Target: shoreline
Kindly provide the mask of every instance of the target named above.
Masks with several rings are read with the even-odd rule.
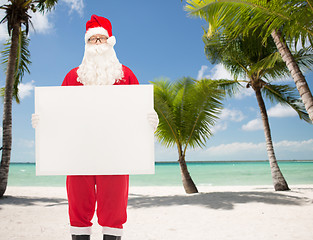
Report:
[[[207,161],[194,161],[190,160],[185,162],[188,164],[189,163],[253,163],[264,162],[268,162],[268,160],[219,160],[213,161],[215,160]],[[277,160],[277,162],[313,162],[313,159],[305,159],[303,160]],[[171,163],[177,163],[178,165],[178,161],[164,160],[160,160],[162,161],[155,161],[156,164]],[[9,164],[36,164],[36,162],[12,162]]]
[[[198,186],[199,193],[186,195],[182,186],[165,187],[161,186],[148,187],[130,186],[128,209],[128,220],[124,227],[124,233],[123,240],[135,240],[139,239],[154,240],[214,239],[221,240],[266,240],[277,239],[292,240],[296,239],[307,240],[313,239],[312,219],[313,211],[313,184],[291,185],[291,191],[275,192],[271,185],[246,186]],[[22,240],[26,239],[39,240],[70,239],[67,211],[67,200],[65,187],[20,187],[8,186],[5,197],[0,199],[0,211],[1,217],[0,234],[7,239]],[[101,239],[101,229],[98,225],[96,215],[93,220],[94,226],[92,240]]]

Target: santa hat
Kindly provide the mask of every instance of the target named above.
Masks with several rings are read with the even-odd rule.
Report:
[[[112,26],[109,20],[103,17],[95,15],[92,15],[91,18],[86,24],[85,43],[87,43],[89,38],[93,36],[94,35],[99,34],[104,35],[108,37],[107,43],[113,46],[115,45],[116,41],[115,37],[113,36],[112,35]]]

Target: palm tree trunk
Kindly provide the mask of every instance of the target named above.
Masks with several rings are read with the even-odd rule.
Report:
[[[6,80],[4,100],[3,111],[3,132],[2,143],[3,141],[2,150],[2,155],[0,169],[0,197],[2,197],[6,191],[9,171],[10,159],[11,155],[12,137],[12,99],[14,79],[18,46],[19,33],[20,29],[20,22],[14,24],[12,32],[12,38],[10,50],[6,75]]]
[[[289,70],[298,90],[307,111],[312,122],[313,122],[313,99],[312,94],[309,88],[305,78],[300,70],[298,65],[294,59],[288,47],[284,42],[282,39],[281,33],[278,31],[273,30],[271,34],[272,37],[282,58],[286,64]]]
[[[197,188],[190,175],[188,170],[187,165],[185,161],[185,156],[182,154],[179,155],[179,159],[178,161],[180,165],[182,179],[183,185],[184,188],[186,193],[189,194],[194,193],[198,193],[198,192]]]
[[[271,170],[272,179],[275,191],[281,191],[290,190],[284,177],[279,168],[274,151],[269,123],[265,105],[261,94],[260,89],[254,89],[256,94],[257,101],[259,106],[262,118],[264,129],[266,143],[267,151],[268,156]]]

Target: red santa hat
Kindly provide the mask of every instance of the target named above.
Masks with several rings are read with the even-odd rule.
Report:
[[[107,43],[113,46],[115,45],[116,41],[114,36],[112,36],[112,26],[109,20],[103,17],[95,15],[92,15],[91,18],[86,24],[85,43],[87,43],[89,38],[93,36],[94,35],[99,34],[104,35],[108,37]]]

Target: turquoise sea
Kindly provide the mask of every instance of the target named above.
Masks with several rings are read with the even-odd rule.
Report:
[[[223,186],[228,185],[232,186],[237,185],[272,185],[269,163],[265,161],[263,162],[188,162],[187,165],[192,178],[197,186]],[[11,163],[10,168],[8,186],[65,186],[65,176],[35,176],[35,163]],[[155,163],[155,175],[134,175],[130,176],[130,186],[181,186],[181,181],[180,168],[178,163]],[[313,184],[313,161],[280,161],[279,165],[283,174],[289,185],[308,184]]]

